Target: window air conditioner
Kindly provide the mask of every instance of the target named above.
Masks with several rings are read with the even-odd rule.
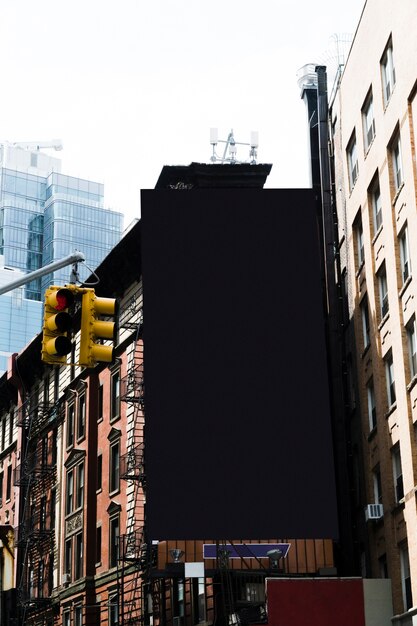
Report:
[[[64,573],[62,576],[62,583],[63,585],[68,584],[71,582],[71,575],[68,573]]]
[[[368,504],[365,508],[365,515],[366,521],[374,520],[378,520],[382,518],[383,516],[383,505],[381,504]]]

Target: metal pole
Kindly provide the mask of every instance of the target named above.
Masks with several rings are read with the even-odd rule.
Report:
[[[60,260],[51,263],[39,269],[24,275],[24,276],[4,286],[0,287],[0,295],[12,290],[20,286],[28,283],[35,279],[66,266],[79,261],[85,261],[85,255],[78,251],[75,252]]]

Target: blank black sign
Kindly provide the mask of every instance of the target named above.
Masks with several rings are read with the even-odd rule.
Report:
[[[149,539],[337,538],[335,487],[328,388],[318,228],[313,196],[310,190],[199,189],[186,191],[148,190],[142,192],[142,249],[144,305],[145,379],[145,456],[147,480],[146,519]]]

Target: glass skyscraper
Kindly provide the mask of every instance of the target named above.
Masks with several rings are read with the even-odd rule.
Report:
[[[104,208],[104,188],[102,184],[65,175],[60,173],[60,161],[39,151],[3,144],[0,147],[0,284],[11,282],[20,276],[16,271],[29,272],[63,258],[75,250],[83,252],[86,258],[86,265],[79,264],[80,280],[85,279],[121,238],[123,223],[123,217],[121,213]],[[41,330],[43,291],[51,284],[64,284],[70,281],[70,266],[31,282],[23,287],[0,296],[0,372],[6,370],[7,358],[10,353],[20,351],[28,341]]]

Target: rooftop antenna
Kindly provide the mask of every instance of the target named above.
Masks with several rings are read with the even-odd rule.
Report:
[[[212,163],[224,163],[233,164],[248,163],[248,160],[244,161],[239,161],[236,157],[238,145],[246,146],[250,146],[249,157],[249,162],[252,166],[256,164],[257,154],[257,150],[259,143],[258,131],[252,131],[251,134],[250,143],[240,142],[236,142],[232,128],[228,135],[227,140],[222,140],[218,139],[218,128],[210,128],[210,143],[212,147],[212,155],[210,159]],[[225,144],[224,148],[223,155],[219,156],[216,151],[216,147],[218,143]]]

